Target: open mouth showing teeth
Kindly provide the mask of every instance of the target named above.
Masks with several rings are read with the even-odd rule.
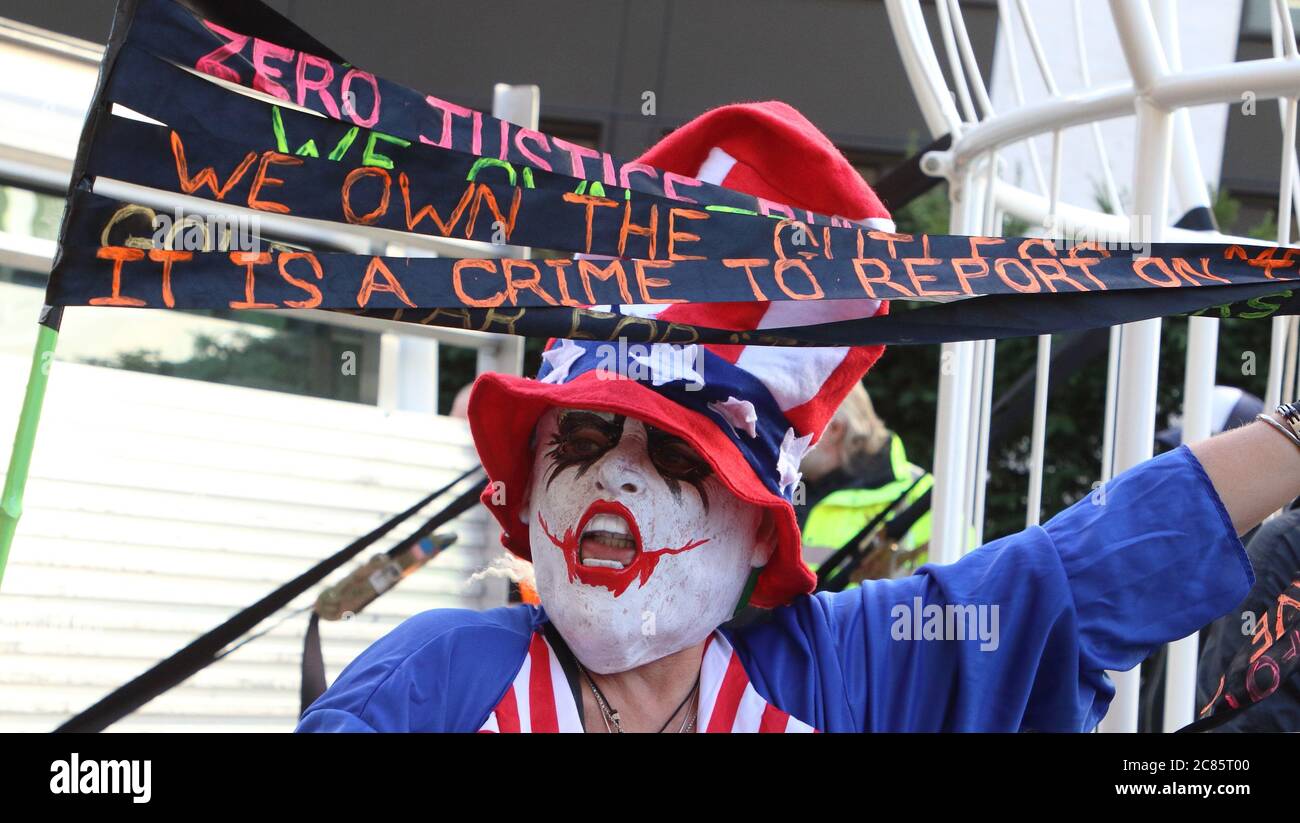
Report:
[[[593,515],[583,527],[578,548],[578,560],[583,567],[622,571],[635,562],[638,551],[637,539],[627,519],[616,513],[601,512]]]
[[[627,507],[615,501],[597,500],[590,505],[576,526],[563,531],[563,538],[553,534],[541,510],[537,511],[538,523],[551,543],[563,553],[570,583],[577,581],[585,585],[605,587],[617,598],[638,580],[643,587],[662,558],[691,551],[709,542],[709,538],[688,539],[682,546],[646,550],[635,517]]]

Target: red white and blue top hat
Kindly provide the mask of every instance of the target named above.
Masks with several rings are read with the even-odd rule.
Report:
[[[490,480],[508,490],[526,488],[532,465],[532,434],[544,410],[552,406],[593,409],[628,415],[681,437],[709,462],[719,479],[739,498],[772,510],[779,543],[750,596],[754,605],[773,608],[813,589],[816,578],[803,562],[799,531],[791,501],[799,480],[798,462],[819,437],[844,397],[883,352],[884,346],[795,348],[742,345],[675,345],[556,340],[550,342],[536,380],[487,372],[479,377],[469,399],[469,418],[474,441]],[[727,187],[791,207],[849,219],[879,229],[893,231],[889,215],[873,191],[824,134],[793,108],[779,101],[721,106],[675,130],[637,160],[643,164]],[[614,312],[730,330],[777,328],[872,316],[888,311],[887,302],[863,300],[617,306]],[[530,560],[529,529],[520,518],[519,494],[494,495],[491,484],[482,500],[503,526],[502,543],[516,555]]]

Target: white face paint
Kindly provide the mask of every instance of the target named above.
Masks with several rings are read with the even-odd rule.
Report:
[[[538,592],[546,613],[584,666],[600,674],[626,671],[697,644],[731,616],[752,568],[765,564],[771,549],[757,546],[763,509],[735,497],[685,442],[636,420],[607,413],[552,408],[539,421],[528,506],[530,538]]]

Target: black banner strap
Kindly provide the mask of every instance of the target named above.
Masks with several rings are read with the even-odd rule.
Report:
[[[304,638],[303,653],[300,668],[300,715],[328,689],[328,683],[323,658],[319,626],[320,620],[319,613],[312,611]]]
[[[724,301],[843,298],[929,300],[997,294],[1241,284],[1300,277],[1295,256],[1269,248],[1206,244],[1152,244],[1149,258],[1084,247],[1060,248],[1043,239],[896,235],[862,229],[831,228],[683,207],[667,199],[618,189],[599,197],[567,191],[566,179],[543,173],[525,178],[507,163],[434,150],[406,154],[400,166],[376,150],[370,138],[352,161],[286,155],[274,149],[260,150],[272,137],[240,144],[116,117],[103,123],[88,172],[265,212],[507,244],[539,246],[589,254],[645,259],[651,281],[707,274],[718,288],[731,281],[737,294],[712,298]],[[653,302],[647,293],[595,302]],[[560,283],[556,303],[565,304],[566,288]],[[666,298],[699,299],[683,293]]]
[[[744,302],[757,300],[760,289],[772,289],[777,300],[802,298],[773,264],[755,259],[734,267],[730,261],[693,260],[479,259],[386,257],[296,250],[261,243],[256,235],[243,236],[238,221],[204,217],[195,222],[161,222],[153,210],[79,191],[73,196],[72,243],[65,249],[57,272],[51,279],[49,299],[60,305],[96,305],[168,308],[478,308],[686,302]],[[826,289],[811,280],[817,299],[862,298],[870,295],[842,271],[824,274]],[[256,247],[249,251],[189,251],[229,239],[234,248]]]
[[[67,193],[68,200],[60,224],[56,254],[53,268],[57,270],[65,243],[72,213],[72,195],[88,185],[85,169],[95,141],[98,126],[108,118],[111,105],[108,99],[108,87],[113,79],[116,63],[134,21],[139,0],[117,0],[108,41],[100,63],[96,83],[82,128],[70,176]],[[43,310],[40,323],[56,331],[60,328],[62,316],[61,307],[56,303],[51,303],[47,296],[45,307],[54,307],[53,311]]]
[[[973,278],[960,262],[938,257],[912,257],[908,253],[938,255],[934,248],[967,245],[984,238],[937,237],[927,252],[927,236],[911,242],[880,241],[876,258],[629,260],[386,257],[296,250],[261,244],[258,236],[240,237],[237,220],[208,217],[193,223],[163,221],[153,210],[78,191],[72,199],[71,238],[49,287],[51,304],[186,308],[481,309],[567,307],[685,302],[828,301],[900,297],[938,302],[961,287],[971,297],[1036,297],[1034,305],[1011,302],[1015,309],[984,315],[1004,325],[1021,329],[1040,326],[1048,296],[1073,307],[1130,300],[1133,293],[1156,292],[1164,297],[1140,301],[1141,312],[1153,307],[1178,307],[1172,313],[1201,310],[1224,303],[1257,300],[1234,316],[1263,316],[1276,312],[1282,303],[1259,300],[1273,294],[1289,301],[1295,274],[1258,268],[1228,252],[1212,269],[1207,257],[1198,261],[1203,279],[1192,276],[1185,258],[1008,257],[974,258],[969,264],[985,273]],[[1066,276],[1078,289],[1060,287],[1050,278],[1035,282],[1036,292],[1028,295],[1005,272],[1013,267],[1022,272],[1087,270],[1102,289],[1083,289],[1083,278]],[[987,246],[1014,254],[1026,250],[1009,239]],[[969,314],[971,300],[947,301],[950,313]],[[194,251],[221,242],[242,250],[246,240],[255,250]],[[1150,271],[1168,272],[1170,279],[1155,286]],[[902,321],[910,325],[936,322],[910,314]],[[1090,296],[1086,305],[1064,298]],[[1099,304],[1089,312],[1098,317],[1105,311]],[[923,276],[930,288],[917,290]]]
[[[501,160],[420,144],[237,94],[129,45],[121,53],[109,91],[112,101],[167,124],[167,128],[116,117],[106,124],[88,171],[146,186],[263,211],[392,229],[398,231],[604,255],[662,259],[861,256],[864,247],[905,238],[860,227],[812,226],[803,220],[761,218],[713,201],[688,204],[662,196],[594,183]]]
[[[747,344],[777,346],[825,346],[930,344],[968,340],[999,339],[1100,328],[1156,317],[1187,315],[1255,319],[1280,314],[1300,314],[1300,300],[1289,290],[1277,293],[1276,286],[1266,284],[1178,290],[1107,292],[1104,301],[1094,294],[1001,295],[893,312],[886,316],[800,326],[739,332],[597,310],[565,307],[523,308],[347,311],[352,314],[394,321],[536,337],[683,344]]]
[[[1291,312],[1300,263],[1295,250],[1225,244],[1169,243],[1118,253],[1092,242],[1059,246],[1046,239],[892,234],[788,210],[715,186],[692,187],[689,204],[657,169],[606,175],[613,158],[566,169],[525,148],[550,138],[500,124],[505,141],[492,151],[481,127],[500,123],[472,112],[460,117],[440,102],[308,50],[316,42],[292,26],[277,44],[277,16],[243,10],[223,18],[250,30],[204,22],[172,0],[138,0],[138,9],[116,33],[113,54],[65,220],[46,303],[174,308],[317,308],[529,335],[791,345],[940,342],[1093,328],[1136,319],[1210,310],[1220,316],[1259,317]],[[261,213],[567,252],[572,256],[545,259],[384,257],[292,248],[261,236]],[[771,301],[826,303],[821,323],[746,333],[625,316],[599,307],[660,303],[746,303]],[[106,177],[238,208],[229,216],[158,211],[92,194],[93,183]],[[231,91],[199,74],[228,80],[327,114],[323,118]],[[890,301],[896,308],[890,317],[840,320],[875,304],[843,304],[842,300]],[[352,83],[374,90],[369,109],[337,106]],[[118,103],[167,124],[159,125],[104,114],[107,103]],[[447,127],[434,138],[425,133],[434,121]],[[910,302],[938,305],[900,312]]]
[[[898,235],[858,228],[812,227],[802,222],[756,218],[705,204],[698,210],[666,198],[610,188],[597,195],[570,190],[572,178],[428,146],[394,144],[390,138],[237,95],[129,48],[119,58],[118,77],[110,88],[113,99],[134,108],[151,99],[210,112],[205,119],[193,111],[181,121],[199,128],[161,127],[114,117],[104,125],[89,171],[148,186],[269,212],[418,233],[602,255],[676,261],[720,258],[738,270],[755,260],[783,272],[770,289],[752,288],[755,300],[816,297],[819,283],[805,276],[852,263],[860,297],[921,300],[1003,293],[1234,284],[1295,276],[1297,261],[1292,252],[1263,247],[1190,243],[1137,246],[1137,256],[1080,246],[1059,248],[1044,239]],[[309,156],[287,156],[286,129],[306,138]],[[882,278],[883,265],[893,264],[893,276]]]
[[[257,119],[264,131],[237,143],[176,127],[168,128],[114,116],[101,125],[87,173],[263,212],[504,245],[525,245],[587,254],[678,260],[728,257],[772,259],[778,254],[799,258],[802,251],[827,260],[878,247],[888,235],[862,229],[814,228],[800,221],[778,221],[679,203],[667,198],[610,188],[595,194],[573,191],[571,178],[514,166],[494,159],[378,141],[379,132],[343,133],[337,141],[323,141],[328,157],[286,155],[275,146],[282,120],[315,126],[321,119],[249,100],[265,114]]]
[[[202,19],[171,0],[142,0],[128,41],[178,65],[289,101],[350,125],[380,130],[409,141],[501,160],[590,181],[691,203],[705,201],[758,213],[784,214],[818,224],[830,224],[833,218],[783,206],[681,175],[665,172],[505,122],[486,114],[408,88],[348,64],[283,44],[279,29],[234,30]]]
[[[121,54],[110,92],[113,101],[168,124],[169,128],[113,117],[98,141],[89,172],[155,188],[270,212],[425,234],[602,255],[657,259],[809,257],[849,257],[901,237],[856,227],[811,226],[804,221],[761,219],[713,201],[688,205],[666,197],[596,184],[492,158],[418,144],[237,94],[129,46]]]

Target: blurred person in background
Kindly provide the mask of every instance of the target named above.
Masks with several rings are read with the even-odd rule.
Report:
[[[834,415],[817,447],[807,454],[801,466],[805,485],[803,503],[796,501],[795,510],[802,530],[805,561],[814,568],[851,540],[885,508],[893,509],[886,522],[923,496],[933,485],[932,475],[908,461],[903,442],[877,415],[867,390],[860,382],[852,389]],[[931,530],[931,518],[928,511],[912,525],[899,542],[896,551],[874,551],[865,556],[854,579],[879,578],[908,573],[925,562]]]
[[[1264,411],[1264,403],[1260,398],[1241,389],[1224,385],[1214,386],[1211,402],[1211,435],[1253,422],[1256,415]],[[1155,436],[1156,441],[1163,451],[1173,449],[1183,442],[1182,419],[1171,416],[1168,427],[1158,432]]]

